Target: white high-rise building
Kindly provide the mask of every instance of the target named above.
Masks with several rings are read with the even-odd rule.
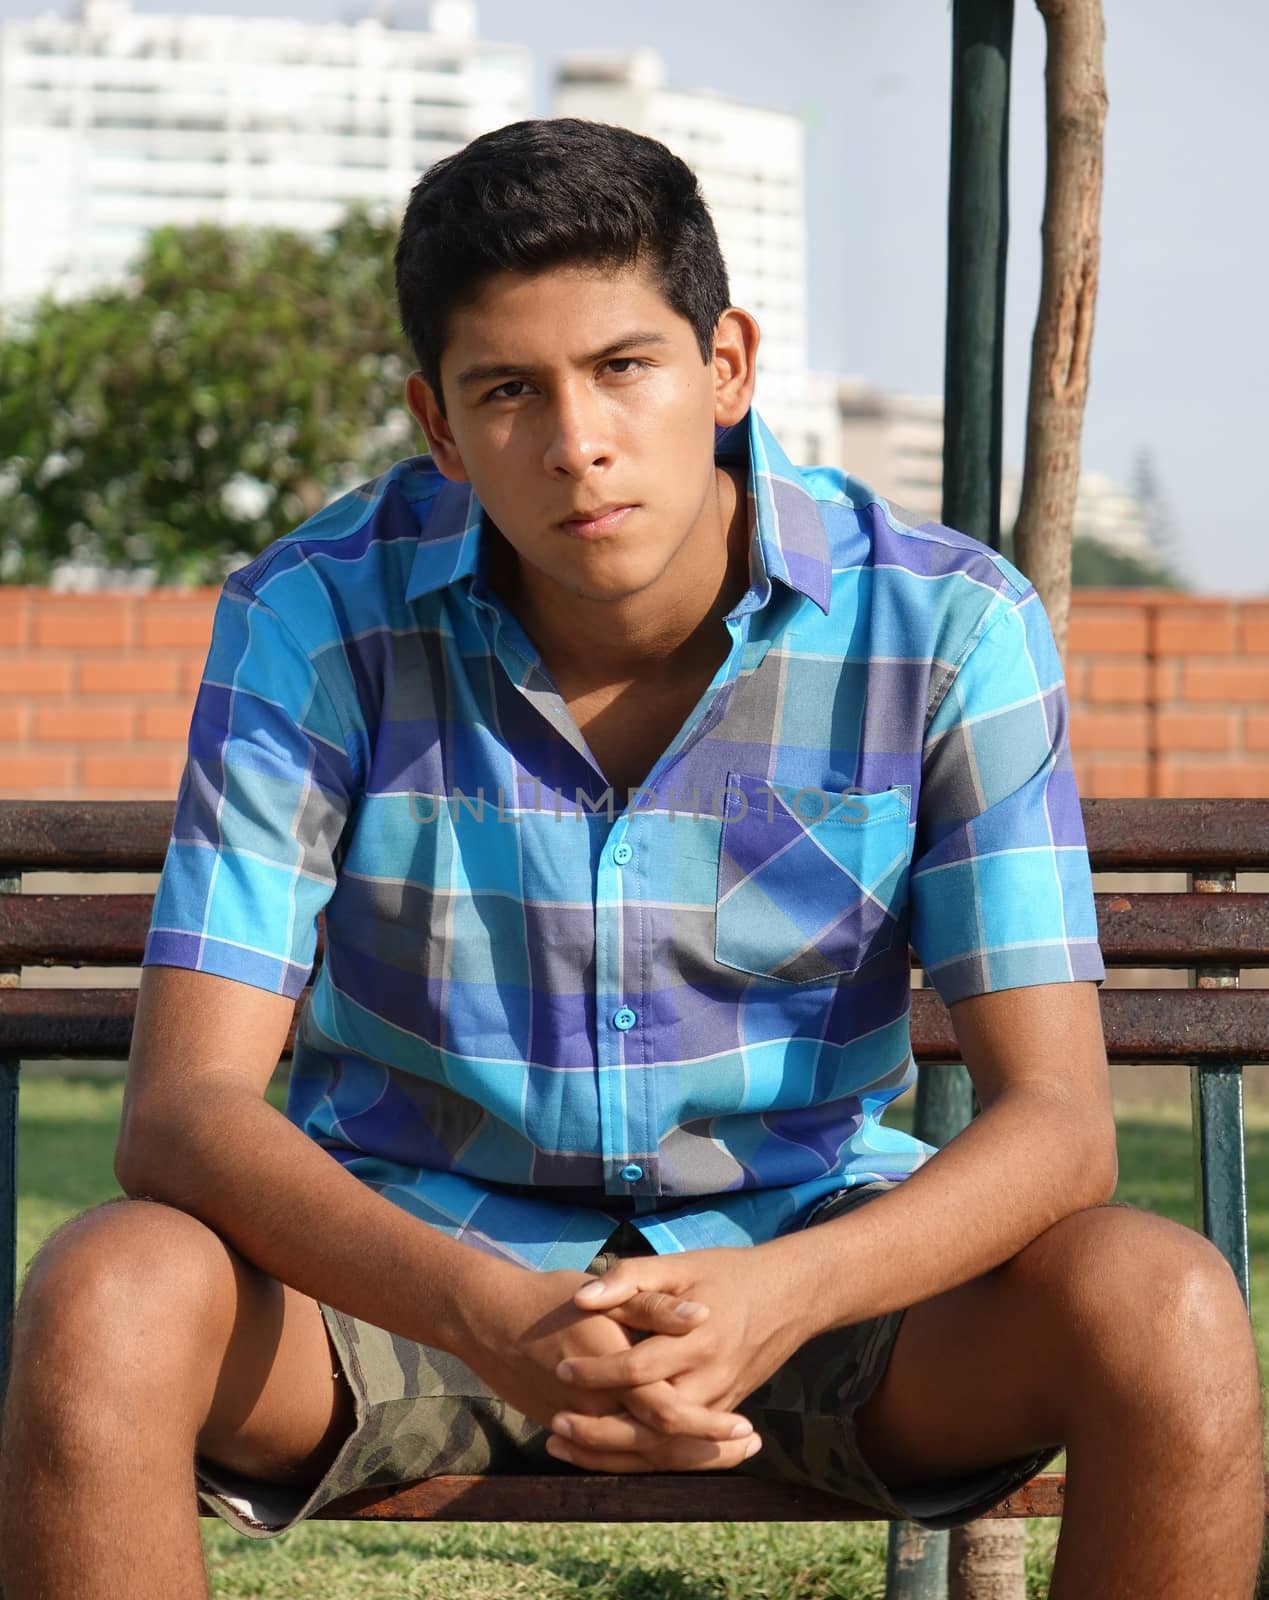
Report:
[[[484,131],[531,114],[531,56],[526,49],[479,42],[473,0],[432,0],[429,31],[400,30],[377,19],[321,26],[284,18],[134,13],[125,0],[83,0],[76,18],[41,17],[0,24],[0,302],[19,302],[50,288],[63,295],[120,275],[150,229],[162,224],[274,225],[312,233],[330,227],[350,201],[365,201],[400,214],[412,185],[427,166]]]
[[[841,429],[837,463],[919,520],[939,521],[941,512],[943,425],[943,400],[937,396],[916,396],[879,390],[857,376],[839,380],[836,397]]]
[[[613,123],[662,141],[693,168],[699,179],[717,231],[728,270],[733,301],[754,313],[762,330],[756,403],[794,461],[830,462],[837,420],[826,389],[809,378],[806,368],[806,245],[802,125],[797,116],[737,102],[707,91],[687,92],[666,88],[664,63],[653,51],[643,51],[566,56],[557,69],[553,113]]]

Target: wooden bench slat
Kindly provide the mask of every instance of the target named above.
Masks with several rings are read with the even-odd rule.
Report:
[[[152,895],[145,893],[65,895],[21,894],[0,896],[0,965],[139,965],[151,917]]]
[[[1118,800],[1084,799],[1082,805],[1086,835],[1094,870],[1269,870],[1269,799],[1180,799]],[[44,801],[0,800],[0,870],[158,870],[162,863],[175,810],[173,801]]]
[[[1189,894],[1115,892],[1095,896],[1102,951],[1108,963],[1139,966],[1191,966],[1204,963],[1246,966],[1269,963],[1269,895],[1234,893],[1198,897]],[[151,914],[151,897],[144,893],[66,895],[27,894],[0,896],[0,965],[138,965],[141,959]]]
[[[1095,893],[1099,940],[1107,965],[1190,967],[1203,964],[1242,966],[1269,964],[1269,895],[1254,893],[1209,894],[1132,892]]]
[[[1269,1062],[1269,990],[1102,990],[1100,1000],[1109,1056],[1114,1061],[1145,1063],[1187,1063],[1193,1061]],[[135,989],[58,989],[0,988],[0,1055],[34,1058],[124,1058],[127,1053],[136,1001]],[[935,992],[924,990],[912,992],[912,1041],[914,1054],[922,1061],[956,1061],[959,1057],[949,1015]],[[284,1052],[289,1055],[294,1037],[293,1022]]]
[[[156,871],[161,866],[170,835],[175,801],[44,801],[0,800],[0,870]]]
[[[386,1492],[375,1489],[360,1491],[315,1514],[319,1519],[348,1520],[674,1522],[738,1521],[771,1522],[882,1520],[875,1510],[808,1488],[762,1480],[735,1473],[652,1474],[623,1477],[562,1473],[558,1475],[441,1476]],[[1066,1475],[1042,1473],[987,1514],[994,1517],[1061,1516]]]
[[[1223,799],[1086,799],[1081,802],[1086,836],[1094,871],[1137,870],[1146,867],[1159,870],[1269,870],[1269,799]]]

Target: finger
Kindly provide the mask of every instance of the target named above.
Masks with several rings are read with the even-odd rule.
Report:
[[[625,1409],[639,1422],[660,1435],[687,1436],[716,1441],[747,1437],[752,1431],[752,1424],[740,1413],[694,1403],[685,1399],[676,1386],[664,1381],[631,1389],[624,1394]]]
[[[709,1307],[699,1301],[687,1300],[658,1291],[645,1290],[637,1293],[625,1303],[607,1310],[606,1314],[614,1321],[627,1327],[677,1336],[700,1325],[709,1315]]]
[[[615,1473],[685,1471],[692,1470],[727,1470],[737,1466],[761,1449],[761,1437],[754,1433],[749,1438],[726,1444],[684,1438],[662,1439],[653,1452],[591,1450],[586,1446],[550,1435],[546,1445],[547,1451],[554,1457],[590,1471]]]
[[[749,1420],[737,1413],[710,1412],[704,1408],[686,1407],[675,1414],[670,1427],[661,1426],[658,1412],[651,1413],[659,1420],[651,1421],[626,1411],[611,1412],[602,1416],[570,1411],[557,1413],[551,1420],[551,1431],[585,1448],[606,1451],[647,1451],[668,1434],[688,1435],[718,1442],[748,1437],[754,1430]]]
[[[574,1296],[575,1304],[581,1309],[606,1311],[623,1304],[643,1290],[674,1294],[679,1288],[671,1268],[661,1257],[634,1258],[618,1262],[603,1275],[594,1277],[579,1287]]]
[[[689,1337],[669,1338],[655,1334],[627,1350],[603,1356],[571,1356],[556,1367],[556,1377],[580,1389],[611,1388],[625,1389],[669,1379],[693,1370],[704,1356],[698,1341],[694,1343]]]

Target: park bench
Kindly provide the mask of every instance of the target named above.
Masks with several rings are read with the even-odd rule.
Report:
[[[1085,800],[1084,815],[1093,868],[1106,873],[1185,873],[1187,892],[1098,892],[1096,909],[1107,967],[1184,969],[1189,988],[1102,988],[1100,1005],[1112,1062],[1186,1064],[1191,1070],[1195,1149],[1196,1223],[1227,1256],[1248,1298],[1248,1248],[1242,1064],[1269,1061],[1269,989],[1238,988],[1239,967],[1269,965],[1269,893],[1236,892],[1236,872],[1269,872],[1269,800]],[[21,1059],[125,1059],[128,1051],[136,996],[134,988],[31,988],[20,981],[22,967],[137,966],[152,909],[150,893],[51,894],[23,884],[24,873],[157,872],[173,820],[170,802],[0,801],[0,1374],[7,1364],[16,1259],[17,1095]],[[562,1473],[557,1476],[441,1477],[392,1492],[368,1491],[322,1513],[339,1519],[438,1519],[483,1521],[794,1521],[875,1518],[837,1498],[730,1474],[692,1474],[689,1493],[676,1475],[613,1476]],[[928,987],[912,993],[913,1052],[921,1063],[953,1063],[958,1055],[948,1013]],[[1063,1505],[1064,1477],[1041,1473],[991,1514],[1006,1517],[1059,1515]]]

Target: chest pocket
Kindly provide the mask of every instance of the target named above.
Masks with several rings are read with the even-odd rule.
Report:
[[[721,834],[718,870],[715,957],[720,964],[787,983],[813,983],[849,974],[892,949],[903,923],[909,855],[910,786],[903,785],[876,794],[834,794],[732,772]]]

